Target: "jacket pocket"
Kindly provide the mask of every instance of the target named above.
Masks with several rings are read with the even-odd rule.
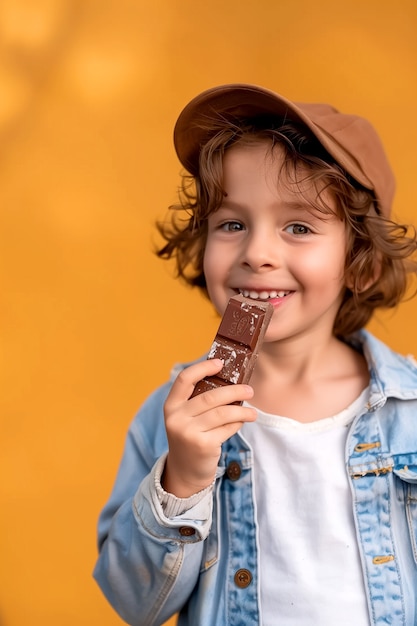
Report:
[[[395,463],[393,471],[397,478],[400,479],[402,487],[402,498],[404,502],[408,526],[409,528],[411,543],[414,559],[417,565],[417,459],[413,458],[417,455],[410,455],[410,464],[404,463],[404,457],[408,455],[401,455],[402,459],[395,459],[401,462]]]

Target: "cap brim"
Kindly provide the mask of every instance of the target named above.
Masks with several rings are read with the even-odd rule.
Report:
[[[194,175],[198,173],[199,154],[201,147],[207,140],[211,121],[223,117],[241,119],[267,115],[300,122],[308,127],[331,156],[359,182],[366,187],[372,189],[372,184],[361,169],[357,161],[338,144],[335,137],[340,119],[337,111],[328,105],[294,103],[270,90],[258,86],[241,84],[232,84],[212,88],[201,93],[188,103],[181,113],[174,128],[174,143],[178,158],[187,171]],[[320,125],[320,118],[325,116],[327,125],[333,113],[335,125],[330,136]],[[362,119],[355,116],[345,116],[344,125],[346,127],[346,118],[356,121]]]
[[[174,144],[179,159],[185,169],[193,175],[198,175],[201,147],[207,142],[218,122],[223,119],[235,121],[262,116],[275,117],[304,124],[336,162],[354,179],[364,187],[373,192],[383,213],[389,216],[395,188],[395,180],[380,139],[372,125],[365,119],[356,115],[344,114],[327,104],[293,102],[270,90],[256,85],[238,83],[218,86],[207,90],[197,96],[188,103],[179,116],[174,129]]]

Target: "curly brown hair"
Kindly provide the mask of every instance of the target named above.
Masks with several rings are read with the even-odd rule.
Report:
[[[238,121],[222,120],[213,121],[210,131],[211,135],[200,151],[198,176],[193,177],[184,173],[179,191],[179,202],[171,207],[172,211],[169,221],[157,223],[157,227],[166,243],[155,252],[162,259],[175,259],[177,276],[192,286],[197,286],[208,296],[203,268],[203,262],[209,215],[220,207],[225,194],[222,184],[223,174],[223,157],[226,150],[238,143],[251,143],[268,142],[271,150],[278,145],[284,152],[285,181],[290,179],[297,192],[303,194],[300,182],[310,181],[317,191],[313,207],[324,213],[335,212],[323,199],[323,190],[336,200],[338,216],[345,222],[347,239],[345,274],[346,290],[334,324],[335,336],[345,337],[365,326],[377,308],[391,308],[396,306],[407,294],[409,274],[416,274],[417,264],[413,257],[417,247],[417,237],[415,229],[383,217],[380,213],[374,194],[360,185],[343,170],[325,150],[315,137],[303,125],[278,119],[258,118],[253,120]],[[299,179],[299,171],[303,171],[303,179]]]

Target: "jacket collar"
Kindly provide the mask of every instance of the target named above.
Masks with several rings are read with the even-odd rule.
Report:
[[[404,400],[417,399],[417,364],[412,356],[403,356],[395,352],[366,330],[361,330],[346,341],[361,352],[367,361],[370,374],[370,405],[381,404],[389,397],[393,397]]]

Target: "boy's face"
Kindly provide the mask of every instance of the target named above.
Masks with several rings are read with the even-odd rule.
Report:
[[[312,183],[302,182],[296,185],[286,178],[285,169],[279,174],[284,157],[282,151],[276,147],[271,155],[269,143],[237,145],[227,151],[224,158],[224,187],[226,194],[222,206],[209,217],[207,242],[204,257],[204,269],[209,296],[219,313],[223,314],[230,297],[238,293],[254,298],[269,299],[275,310],[266,335],[266,341],[279,341],[308,335],[314,339],[332,336],[334,321],[345,290],[344,271],[346,251],[345,225],[336,215],[335,200],[326,192],[322,193],[326,203],[335,209],[335,214],[325,214],[313,209],[306,199],[316,200],[317,191]],[[297,171],[297,180],[302,180],[307,171],[300,167]]]

